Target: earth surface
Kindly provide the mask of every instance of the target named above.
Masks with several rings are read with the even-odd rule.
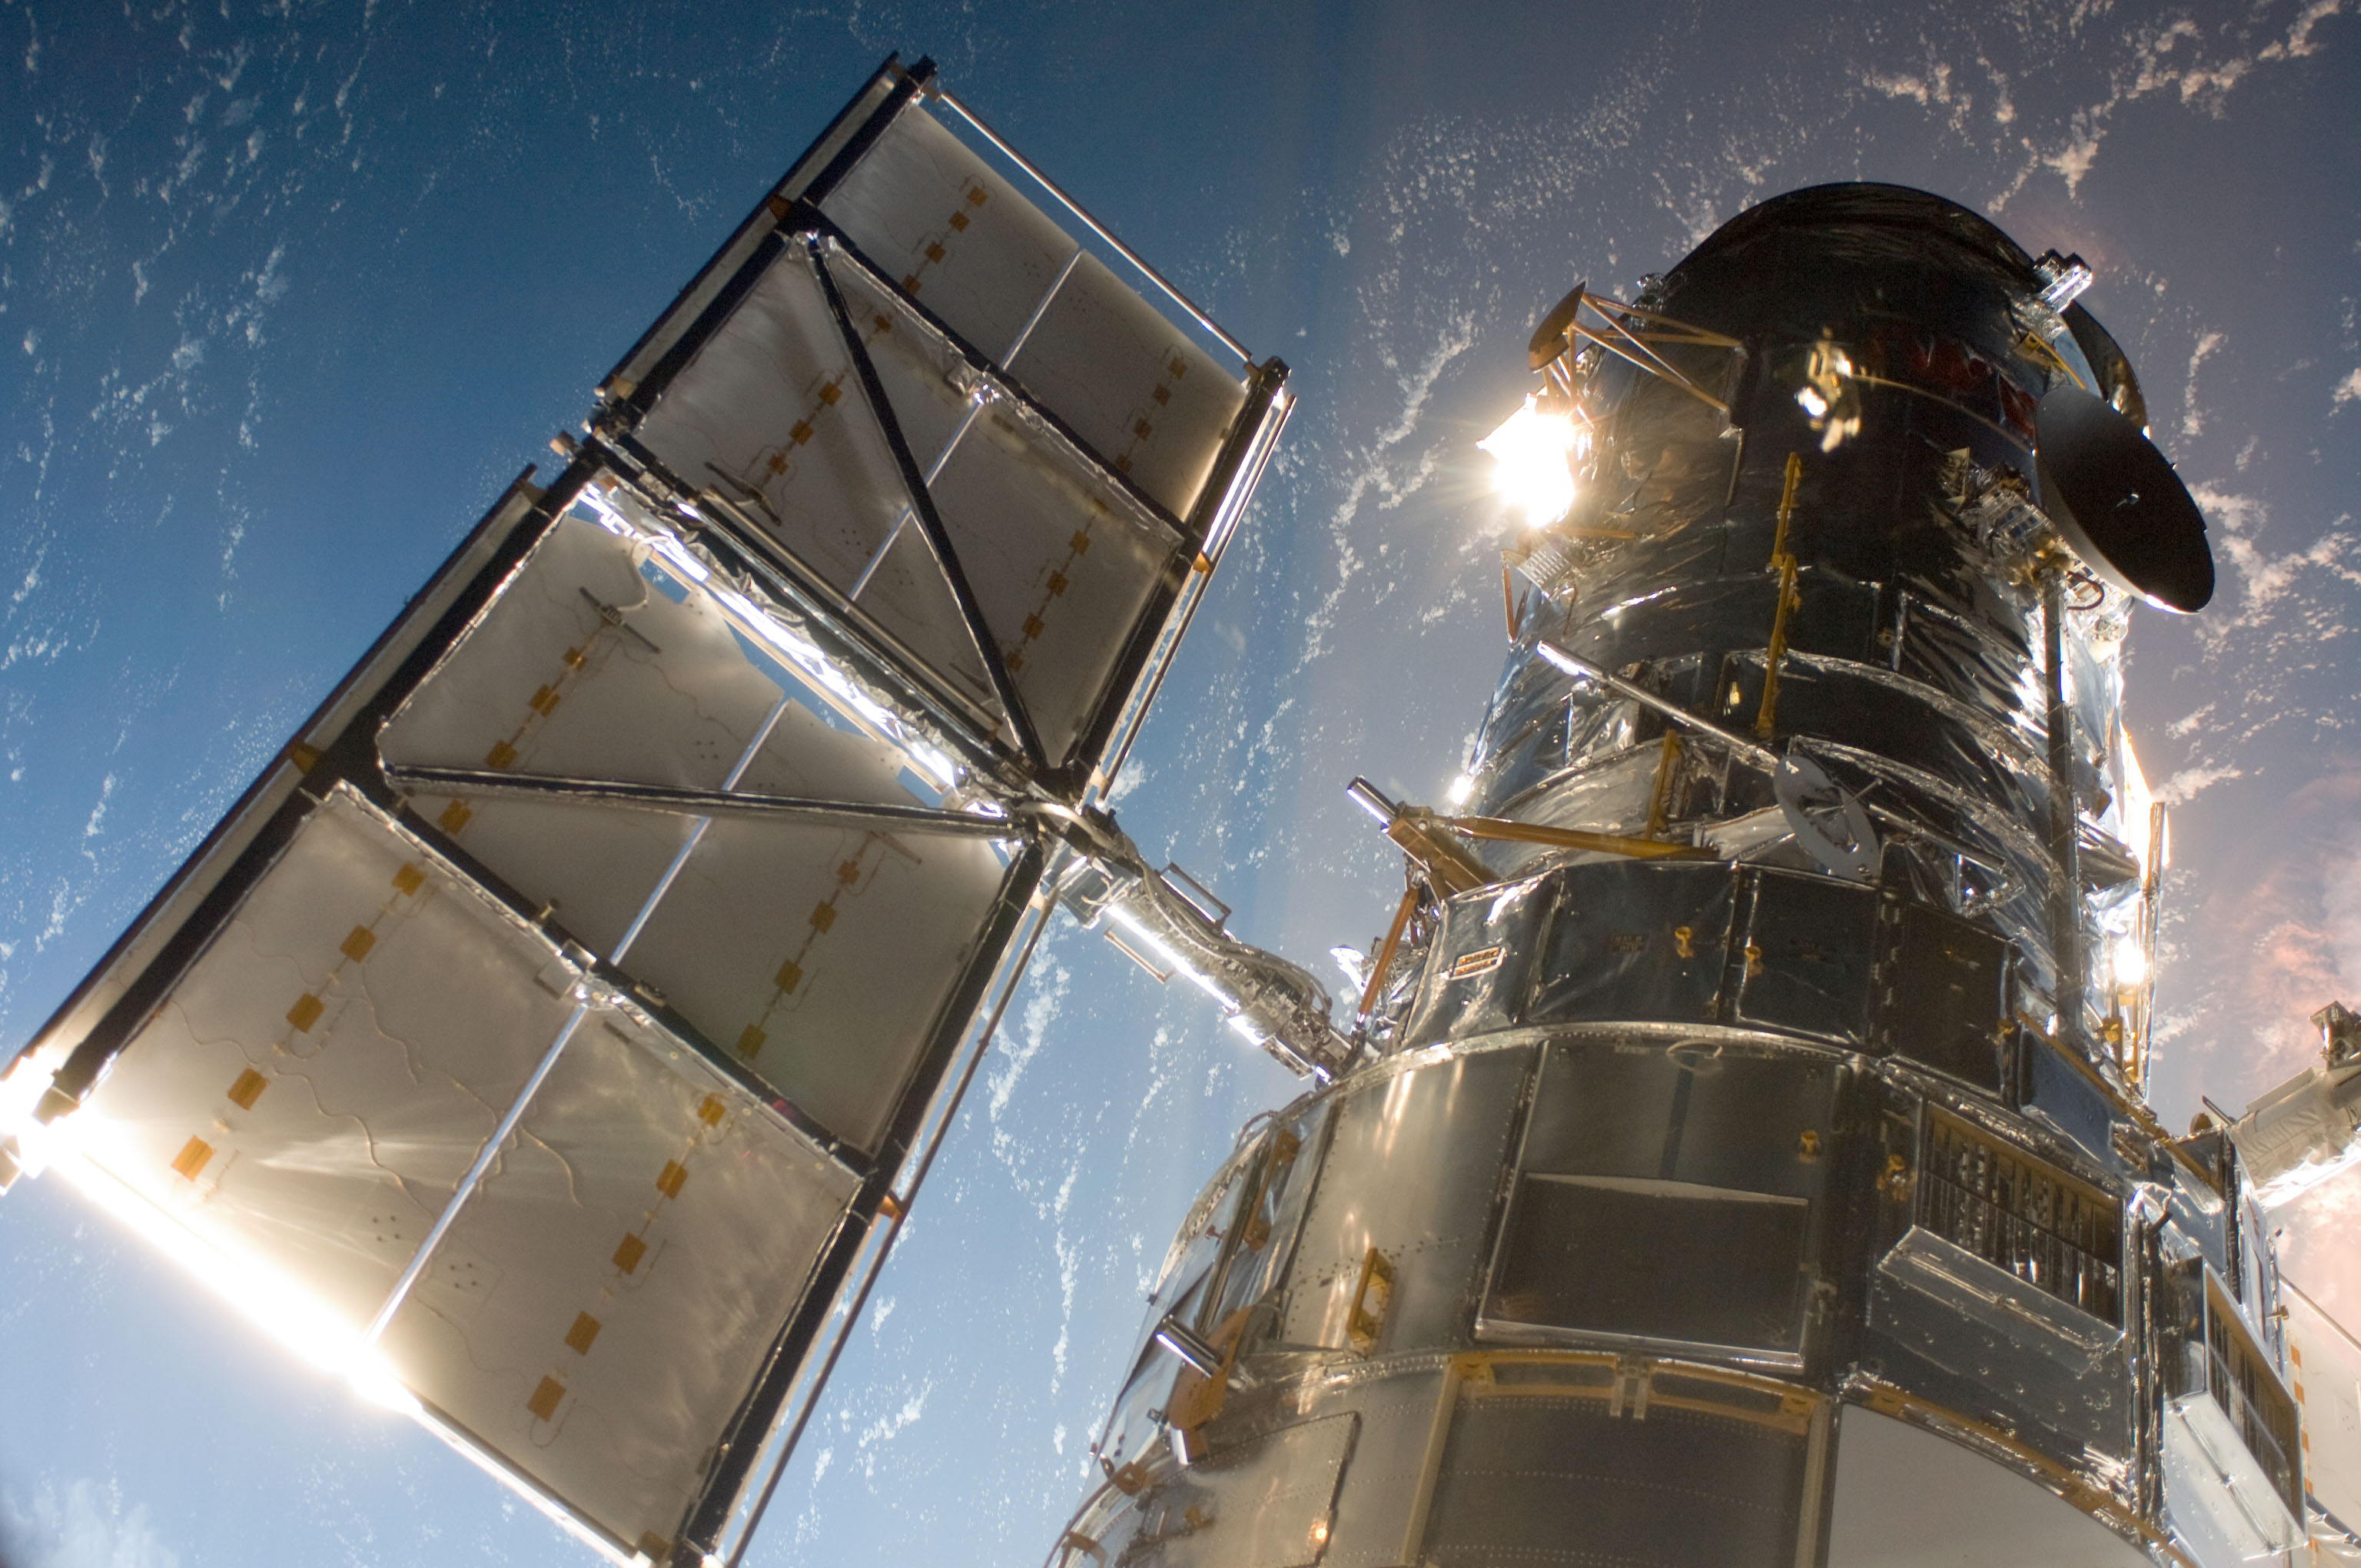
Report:
[[[2361,8],[2348,0],[1598,4],[599,5],[134,0],[120,8],[0,2],[0,1054],[30,1034],[517,469],[587,410],[588,389],[888,50],[933,54],[949,83],[1256,350],[1290,360],[1302,405],[1124,782],[1123,824],[1235,905],[1235,928],[1301,961],[1370,938],[1399,885],[1398,858],[1341,793],[1354,773],[1431,802],[1457,773],[1502,654],[1495,553],[1504,525],[1473,444],[1517,401],[1531,324],[1576,279],[1628,290],[1747,204],[1798,184],[1860,177],[1924,186],[1984,210],[2028,248],[2080,252],[2098,274],[2086,301],[2138,365],[2161,444],[2207,510],[2223,587],[2202,617],[2138,616],[2130,644],[2130,727],[2172,816],[2155,1100],[2179,1124],[2207,1096],[2235,1108],[2308,1059],[2310,1011],[2361,981]],[[757,1564],[1038,1563],[1089,1480],[1088,1453],[1172,1226],[1245,1118],[1293,1092],[1191,992],[1165,990],[1071,924],[1046,940],[748,1560]],[[299,1365],[55,1183],[29,1180],[0,1202],[0,1560],[17,1568],[587,1563],[587,1552],[429,1436]],[[2288,1272],[2333,1309],[2361,1319],[2361,1179],[2294,1210],[2282,1245]]]

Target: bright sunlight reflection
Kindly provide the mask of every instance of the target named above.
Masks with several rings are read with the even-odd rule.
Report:
[[[1536,397],[1529,395],[1521,408],[1477,445],[1496,460],[1495,486],[1510,506],[1521,511],[1527,527],[1541,527],[1558,521],[1572,506],[1576,493],[1570,461],[1577,447],[1578,431],[1568,414],[1543,410]]]

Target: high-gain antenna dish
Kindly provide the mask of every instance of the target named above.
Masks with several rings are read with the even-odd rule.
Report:
[[[2081,559],[2105,581],[2166,610],[2188,614],[2204,608],[2214,591],[2214,570],[2202,513],[2169,462],[2136,424],[2102,399],[2070,386],[2045,396],[2037,411],[2037,465],[2044,507]]]

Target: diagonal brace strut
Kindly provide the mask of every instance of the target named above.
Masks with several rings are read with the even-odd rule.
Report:
[[[1013,680],[932,499],[931,492],[893,410],[876,369],[828,266],[819,235],[807,234],[802,236],[816,276],[854,367],[865,399],[900,473],[918,528],[950,590],[991,685],[1027,761],[1037,772],[1047,772],[1049,762],[1032,718],[1017,696]]]

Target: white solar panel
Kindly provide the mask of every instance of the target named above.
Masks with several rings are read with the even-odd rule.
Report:
[[[1174,519],[1188,519],[1246,392],[1244,386],[1097,258],[1089,254],[920,106],[901,114],[818,207],[884,279],[893,279],[969,345],[1004,367],[1050,413]]]
[[[1183,537],[1020,401],[1000,397],[906,304],[841,255],[828,260],[798,247],[785,250],[637,423],[636,444],[788,565],[818,578],[855,620],[954,697],[979,729],[998,732],[996,690],[942,569],[923,534],[815,269],[829,267],[989,630],[1052,766],[1070,761],[1156,590],[1177,581],[1185,565]]]
[[[554,941],[502,908],[383,812],[340,785],[303,823],[72,1120],[83,1179],[111,1181],[176,1224],[283,1330],[305,1333],[326,1358],[368,1365],[619,1543],[672,1535],[696,1497],[705,1465],[849,1212],[861,1180],[733,1080],[595,985]]]
[[[592,439],[545,492],[520,480],[15,1063],[10,1085],[47,1084],[37,1121],[5,1132],[10,1160],[56,1166],[294,1345],[420,1417],[614,1557],[694,1563],[742,1540],[840,1343],[1045,917],[1064,823],[1105,790],[1284,416],[1283,366],[1231,365],[1106,264],[1104,236],[1015,165],[1005,173],[917,102],[931,71],[886,65],[609,378]]]
[[[601,1009],[583,1023],[383,1334],[390,1366],[443,1421],[494,1451],[608,1536],[663,1559],[699,1494],[715,1448],[763,1366],[784,1315],[804,1294],[825,1246],[845,1220],[859,1182],[677,1044],[625,1014]]]
[[[412,807],[533,908],[546,908],[592,950],[623,969],[710,1045],[725,1049],[788,1104],[847,1144],[873,1153],[946,1003],[974,959],[1008,869],[979,822],[928,824],[928,784],[899,749],[861,729],[776,655],[737,629],[706,584],[577,510],[561,518],[384,728],[378,747],[393,778],[404,784],[473,773],[479,788],[422,788]],[[612,784],[881,806],[908,814],[910,821],[829,821],[807,814],[716,815],[567,788]]]
[[[122,1052],[73,1128],[90,1161],[224,1253],[265,1264],[357,1333],[375,1314],[572,1011],[573,973],[549,941],[489,903],[379,811],[341,788],[315,810]]]
[[[1126,705],[1159,663],[1154,633],[1189,596],[1193,566],[1219,553],[1223,520],[1249,486],[1284,411],[1277,366],[1224,366],[1186,323],[1160,309],[915,99],[882,104],[822,169],[802,164],[769,203],[773,232],[724,252],[735,273],[726,284],[695,290],[610,380],[598,431],[653,486],[718,521],[972,734],[1039,779],[1083,780],[1120,751]]]

